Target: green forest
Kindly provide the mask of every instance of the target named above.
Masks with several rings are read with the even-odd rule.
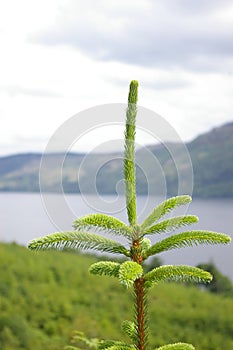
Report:
[[[64,349],[65,345],[69,344],[73,331],[78,330],[84,332],[87,336],[103,338],[106,333],[109,338],[115,339],[124,338],[120,328],[122,318],[128,319],[133,315],[130,308],[132,296],[130,290],[126,293],[124,287],[113,279],[106,277],[99,278],[88,273],[88,266],[99,259],[95,256],[65,251],[59,252],[54,251],[37,253],[29,251],[24,247],[14,244],[8,244],[0,243],[0,264],[1,268],[0,291],[0,350],[46,350],[53,350]],[[192,343],[197,349],[212,350],[233,349],[233,300],[232,295],[215,294],[202,287],[188,285],[168,283],[159,285],[149,295],[151,335],[150,342],[151,348],[170,342],[182,341]]]

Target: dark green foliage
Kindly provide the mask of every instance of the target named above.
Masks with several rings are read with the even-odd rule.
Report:
[[[144,265],[144,271],[147,272],[151,271],[153,269],[162,265],[162,261],[158,256],[154,256],[152,257],[148,260],[146,262]]]
[[[68,343],[73,329],[80,329],[91,338],[104,338],[107,332],[109,338],[128,341],[129,337],[124,335],[119,328],[123,318],[131,319],[131,295],[124,292],[124,288],[113,278],[101,277],[101,283],[97,283],[95,276],[87,274],[87,268],[98,260],[94,257],[64,252],[43,252],[32,254],[26,248],[11,244],[0,244],[0,264],[1,268],[0,289],[0,350],[63,350],[64,345]],[[159,284],[155,289],[151,289],[148,302],[150,306],[150,340],[151,350],[168,342],[174,343],[181,341],[195,344],[196,349],[213,350],[233,349],[233,335],[233,298],[218,295],[202,291],[193,286]]]
[[[221,273],[213,263],[208,263],[206,264],[199,264],[198,267],[205,270],[210,272],[212,274],[213,278],[210,284],[203,286],[212,293],[216,293],[226,295],[233,297],[233,285],[230,279],[226,276]]]

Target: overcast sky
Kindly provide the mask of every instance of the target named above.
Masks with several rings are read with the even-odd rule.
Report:
[[[0,155],[31,151],[43,151],[47,143],[57,128],[75,114],[87,108],[108,103],[126,103],[129,80],[139,79],[140,87],[139,105],[150,109],[161,115],[178,133],[184,141],[190,140],[199,134],[229,121],[233,121],[233,2],[229,0],[126,0],[62,0],[9,0],[0,2],[0,112],[1,124]],[[78,150],[84,151],[103,137],[116,138],[116,131],[103,132],[98,128],[99,136],[87,132],[87,136],[80,142]]]

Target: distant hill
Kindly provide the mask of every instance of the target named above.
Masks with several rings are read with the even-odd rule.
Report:
[[[206,197],[233,197],[233,121],[218,128],[215,128],[208,133],[201,135],[188,144],[187,146],[189,150],[193,164],[195,184],[195,195]]]
[[[41,182],[44,191],[59,192],[63,189],[68,193],[93,193],[97,190],[100,194],[110,194],[123,191],[122,174],[122,153],[100,154],[86,154],[70,153],[66,155],[60,153],[47,155],[45,160],[46,168],[42,173]],[[193,196],[200,197],[233,197],[233,121],[199,136],[186,144],[192,162],[194,178],[194,187]],[[138,194],[146,194],[148,190],[147,178],[150,184],[149,193],[154,194],[162,194],[165,179],[168,195],[177,195],[178,183],[177,167],[185,173],[188,166],[183,152],[184,148],[182,144],[167,143],[164,145],[158,144],[139,149],[136,154],[136,158],[139,165],[137,171]],[[0,191],[30,191],[35,192],[39,191],[39,171],[42,154],[32,154],[28,153],[9,156],[0,158]],[[182,178],[184,190],[188,185],[184,175]],[[173,152],[173,156],[168,152],[171,148]],[[62,168],[62,188],[61,183],[61,166]]]

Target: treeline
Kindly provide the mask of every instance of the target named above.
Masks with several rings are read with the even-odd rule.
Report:
[[[61,350],[68,343],[73,330],[79,330],[85,332],[88,336],[101,338],[108,334],[109,338],[118,339],[123,337],[120,328],[121,321],[125,319],[131,319],[132,313],[129,301],[131,297],[130,291],[126,292],[114,279],[102,277],[101,281],[87,272],[89,265],[97,259],[93,256],[78,254],[71,252],[52,252],[33,253],[22,247],[15,244],[0,244],[0,350],[7,350],[48,350]],[[184,286],[180,284],[164,284],[155,288],[150,295],[149,302],[152,335],[150,342],[152,349],[159,345],[170,342],[183,341],[193,343],[197,349],[214,350],[233,349],[233,299],[230,295],[226,296],[217,295],[193,286]]]

